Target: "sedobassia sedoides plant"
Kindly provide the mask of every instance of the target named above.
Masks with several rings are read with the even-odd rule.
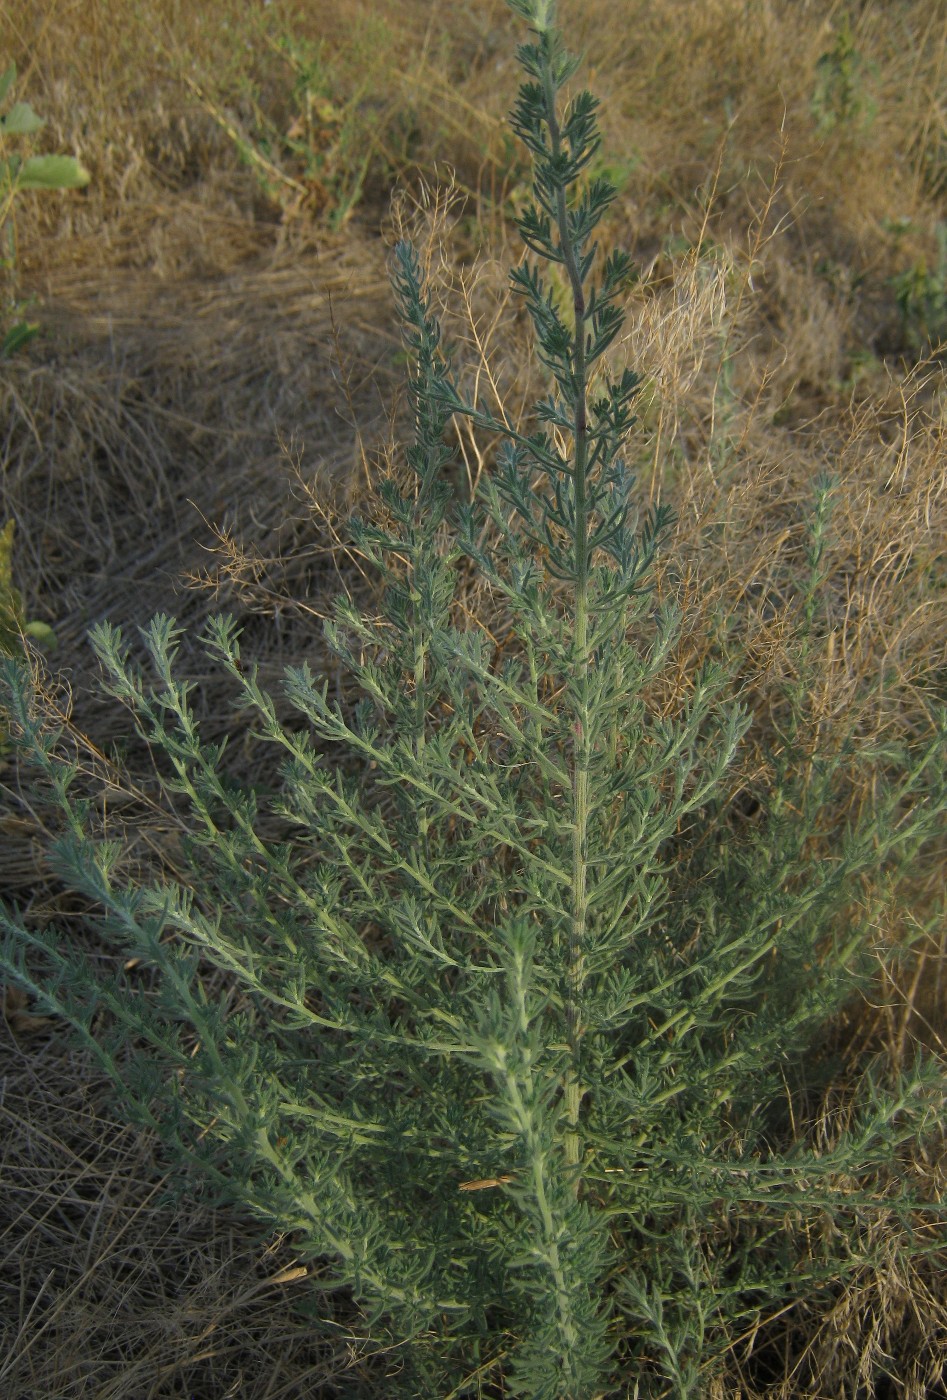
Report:
[[[129,1108],[219,1192],[298,1240],[333,1288],[344,1289],[391,1365],[379,1393],[415,1397],[514,1395],[554,1400],[610,1395],[695,1396],[708,1391],[735,1340],[864,1263],[873,1211],[902,1222],[904,1247],[929,1248],[931,1231],[908,1234],[923,1205],[896,1192],[898,1154],[933,1128],[945,1095],[937,1067],[865,1075],[834,1132],[809,1132],[804,1055],[865,974],[877,901],[901,864],[944,826],[946,719],[936,718],[860,824],[838,834],[831,858],[812,859],[845,757],[844,745],[793,768],[794,717],[757,822],[741,831],[729,814],[727,775],[751,719],[731,698],[737,654],[688,678],[678,704],[658,705],[682,621],[652,590],[654,558],[672,523],[661,509],[635,524],[633,483],[623,463],[638,378],[611,367],[629,261],[612,252],[594,280],[594,233],[614,193],[605,181],[582,182],[598,144],[595,99],[581,91],[560,116],[560,92],[578,66],[562,45],[550,0],[510,0],[533,34],[517,53],[527,75],[511,121],[533,157],[533,198],[518,227],[533,256],[511,274],[533,323],[550,386],[525,434],[504,411],[468,401],[455,379],[412,245],[398,243],[392,278],[413,367],[414,432],[403,480],[383,483],[384,517],[352,522],[352,542],[385,586],[378,617],[339,600],[326,637],[362,698],[344,707],[306,664],[289,669],[277,704],[226,616],[210,623],[203,640],[282,762],[277,800],[232,782],[220,746],[202,740],[189,684],[176,675],[177,627],[159,616],[143,634],[150,662],[142,668],[111,626],[92,633],[110,694],[128,706],[156,754],[176,809],[191,812],[187,878],[135,881],[120,841],[98,839],[56,729],[48,726],[23,668],[6,667],[20,742],[52,784],[67,825],[54,857],[69,884],[104,911],[100,928],[122,956],[150,969],[149,982],[102,974],[58,932],[6,911],[4,964],[48,1012],[69,1018],[115,1080]],[[446,429],[458,413],[501,446],[474,502],[453,499]],[[460,562],[493,597],[503,640],[457,606]],[[829,491],[821,485],[813,530],[814,599]],[[543,262],[561,269],[572,303],[565,314],[539,271]],[[209,972],[236,991],[238,1015],[207,994]]]

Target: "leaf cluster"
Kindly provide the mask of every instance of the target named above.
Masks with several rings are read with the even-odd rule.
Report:
[[[0,260],[0,268],[12,272],[16,265],[14,230],[11,211],[16,197],[22,192],[33,190],[79,189],[90,181],[89,173],[76,158],[58,155],[23,155],[16,150],[7,155],[7,138],[31,137],[42,129],[44,122],[27,102],[15,101],[8,104],[6,111],[0,110],[0,237],[6,245]],[[14,353],[35,336],[37,327],[17,317],[3,333],[0,343],[0,360]],[[16,78],[16,67],[12,63],[0,77],[0,109],[10,98]]]

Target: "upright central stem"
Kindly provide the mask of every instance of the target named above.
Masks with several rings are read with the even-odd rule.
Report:
[[[588,460],[585,331],[586,306],[578,261],[569,226],[564,186],[557,190],[557,219],[561,252],[572,289],[574,317],[574,440],[573,481],[575,505],[575,571],[573,673],[572,677],[575,700],[573,747],[573,845],[571,911],[568,948],[566,1018],[570,1061],[564,1085],[567,1120],[566,1155],[569,1166],[578,1166],[582,1158],[579,1129],[580,1104],[584,1095],[580,1071],[580,1043],[584,1032],[579,1007],[583,987],[588,903],[587,881],[588,853],[590,730],[588,632],[588,576],[589,568],[587,478]],[[561,135],[555,111],[555,94],[551,71],[547,65],[544,84],[551,149],[557,158],[561,152]],[[577,1173],[575,1187],[578,1195],[580,1182]]]

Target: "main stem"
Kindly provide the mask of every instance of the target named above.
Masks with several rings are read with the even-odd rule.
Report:
[[[587,836],[589,816],[589,659],[587,653],[588,613],[588,512],[586,486],[588,458],[587,425],[587,373],[584,330],[586,304],[575,250],[569,230],[564,186],[557,190],[557,217],[560,247],[572,289],[574,317],[574,428],[575,568],[573,681],[576,704],[574,731],[572,871],[572,896],[568,951],[566,1017],[570,1062],[564,1083],[567,1119],[566,1164],[578,1167],[582,1156],[579,1129],[580,1104],[584,1095],[580,1071],[580,1044],[584,1031],[578,1008],[584,979],[584,955],[587,927]],[[557,158],[561,151],[561,135],[555,108],[555,92],[550,64],[543,75],[551,148]],[[574,1191],[579,1194],[580,1176],[577,1172]]]

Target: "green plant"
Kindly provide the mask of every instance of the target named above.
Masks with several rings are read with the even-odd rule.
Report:
[[[945,1087],[938,1065],[866,1071],[837,1118],[819,1128],[819,1037],[867,972],[876,915],[896,893],[899,868],[942,829],[947,803],[947,714],[908,752],[870,751],[892,773],[865,819],[833,833],[830,816],[852,749],[846,739],[808,751],[805,677],[817,670],[832,483],[818,482],[800,616],[799,666],[755,824],[737,824],[726,778],[752,719],[730,699],[741,648],[721,622],[730,656],[668,693],[682,621],[671,602],[656,607],[649,580],[672,519],[663,509],[634,524],[634,489],[622,459],[640,379],[608,362],[624,319],[617,301],[632,266],[623,252],[608,253],[596,285],[594,232],[614,193],[607,180],[582,182],[598,143],[594,97],[580,91],[560,118],[558,96],[579,63],[563,49],[551,0],[509,0],[534,34],[517,52],[527,74],[511,122],[534,159],[533,199],[517,220],[526,247],[561,273],[572,301],[566,318],[533,261],[513,271],[552,382],[527,433],[502,410],[470,402],[454,377],[412,245],[396,246],[392,278],[413,366],[414,437],[404,471],[381,484],[384,518],[352,521],[352,542],[385,583],[377,619],[339,599],[326,638],[362,695],[349,713],[306,664],[288,669],[281,698],[268,694],[229,617],[211,620],[203,641],[284,761],[277,803],[227,777],[224,745],[206,742],[175,661],[180,629],[160,616],[143,632],[148,673],[110,625],[92,632],[110,694],[128,706],[163,767],[165,790],[190,820],[188,878],[137,878],[121,841],[97,837],[92,804],[76,795],[79,764],[47,721],[23,665],[3,666],[20,744],[51,786],[67,826],[52,855],[65,880],[102,910],[101,933],[122,955],[115,973],[13,910],[2,912],[2,964],[48,1013],[67,1018],[116,1083],[128,1108],[218,1192],[286,1233],[354,1303],[391,1366],[379,1389],[401,1397],[527,1396],[534,1400],[706,1394],[737,1335],[757,1332],[803,1297],[825,1296],[870,1256],[875,1217],[895,1221],[884,1245],[896,1254],[933,1247],[910,1229],[925,1207],[896,1186],[899,1153],[936,1130]],[[457,413],[502,444],[474,502],[455,501],[445,480],[447,427]],[[491,632],[458,607],[458,561],[476,570],[498,606]],[[209,968],[238,988],[243,1010],[232,1014],[207,993]],[[147,985],[120,968],[131,958],[150,968]]]
[[[243,72],[231,76],[230,95],[246,114],[239,118],[218,81],[197,82],[191,73],[191,59],[176,59],[177,71],[206,111],[233,143],[241,158],[253,171],[266,198],[281,207],[287,218],[305,209],[324,218],[333,230],[343,227],[361,200],[370,166],[379,153],[381,119],[371,76],[359,82],[347,100],[339,97],[339,88],[347,85],[326,57],[326,42],[312,43],[281,26],[274,15],[248,19],[246,31],[239,31],[246,45],[277,56],[279,101],[263,97],[260,82]],[[366,40],[368,49],[384,53],[389,36],[380,20]],[[274,105],[288,110],[274,112]]]
[[[832,46],[821,55],[816,64],[816,80],[810,107],[821,135],[843,127],[865,129],[871,126],[877,114],[877,104],[866,81],[874,72],[873,66],[866,63],[856,47],[850,19],[846,13],[835,35]]]
[[[932,348],[941,348],[947,341],[947,222],[939,220],[936,226],[937,258],[936,265],[930,269],[925,259],[919,259],[894,280],[893,284],[905,335],[913,350],[919,353],[929,353]]]
[[[295,116],[281,139],[288,155],[302,166],[306,183],[323,191],[330,226],[336,230],[344,225],[361,198],[365,180],[374,152],[374,144],[361,111],[362,105],[370,96],[371,84],[362,86],[344,107],[334,100],[332,74],[327,68],[322,45],[313,46],[285,33],[276,45],[292,72],[292,100]]]
[[[0,116],[0,270],[8,284],[0,311],[0,360],[13,354],[35,336],[38,326],[25,320],[15,292],[16,246],[15,226],[12,214],[14,201],[21,192],[32,190],[59,190],[85,187],[91,177],[76,159],[68,156],[7,154],[7,139],[33,136],[44,124],[27,102],[12,102]],[[16,67],[12,63],[0,78],[0,108],[11,95],[16,78]]]

